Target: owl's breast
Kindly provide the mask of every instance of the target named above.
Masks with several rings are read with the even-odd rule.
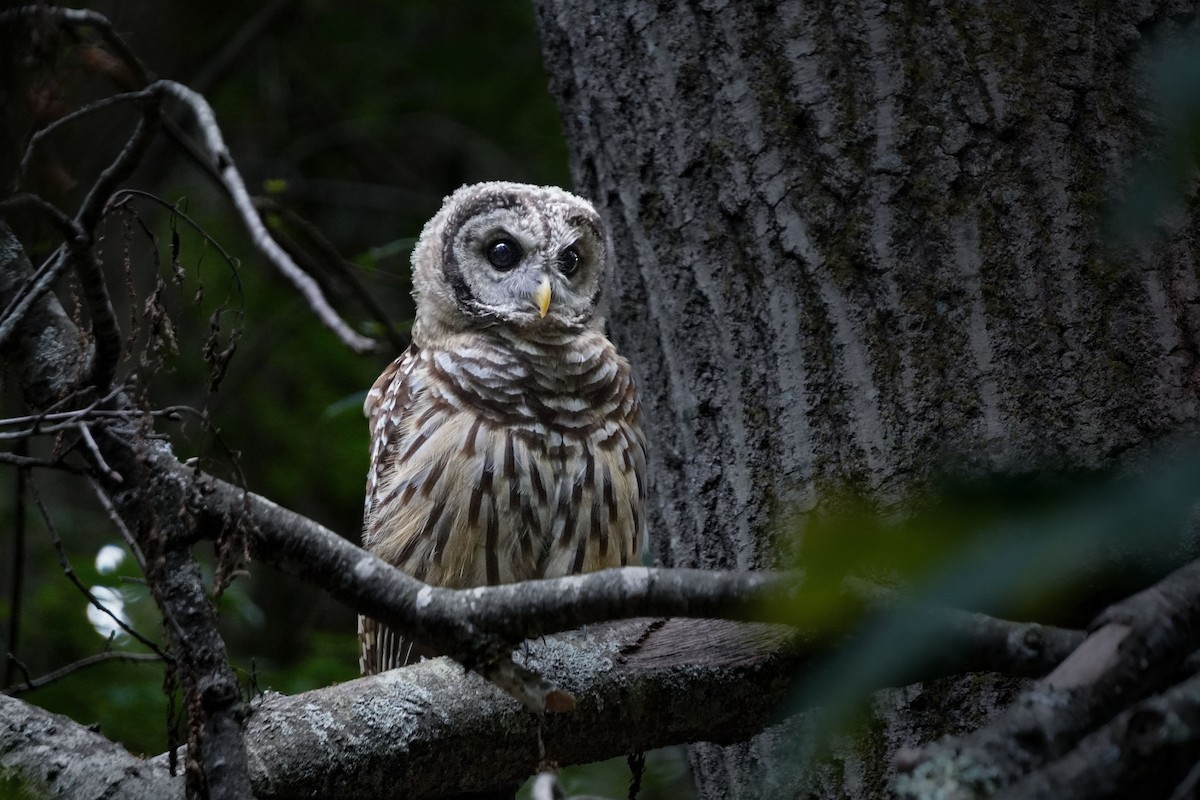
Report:
[[[382,557],[427,582],[453,586],[492,584],[574,573],[637,562],[640,556],[645,492],[645,448],[636,396],[627,364],[601,336],[600,345],[560,355],[564,366],[553,369],[545,352],[538,360],[493,348],[462,351],[422,351],[421,363],[396,375],[413,387],[405,413],[390,430],[387,447],[373,459],[372,488],[365,519],[364,543]]]

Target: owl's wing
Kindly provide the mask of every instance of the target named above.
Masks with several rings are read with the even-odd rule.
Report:
[[[363,532],[364,545],[370,546],[374,533],[373,526],[378,489],[389,471],[394,468],[397,451],[397,441],[402,420],[411,410],[415,397],[415,391],[411,376],[419,357],[419,349],[412,345],[385,369],[368,392],[364,405],[364,413],[368,419],[371,444],[371,454],[366,491]],[[360,668],[363,674],[374,674],[415,661],[428,653],[372,618],[360,616],[358,628],[360,647]]]
[[[411,410],[415,394],[411,379],[413,369],[419,358],[419,349],[413,344],[402,355],[387,366],[368,391],[363,408],[368,421],[370,441],[370,460],[365,497],[364,522],[364,543],[369,545],[373,518],[372,510],[377,498],[377,492],[382,480],[394,466],[397,446],[396,440],[402,419]]]

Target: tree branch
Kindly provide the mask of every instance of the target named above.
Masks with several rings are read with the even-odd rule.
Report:
[[[1036,684],[987,727],[963,737],[932,745],[919,751],[903,750],[895,756],[902,774],[898,784],[902,797],[921,798],[932,796],[962,798],[986,796],[1072,751],[1087,733],[1179,673],[1186,658],[1200,646],[1200,560],[1180,568],[1155,585],[1105,610],[1097,619],[1088,638],[1050,674]]]
[[[11,682],[13,662],[11,656],[15,656],[19,648],[21,615],[23,606],[23,592],[25,568],[25,540],[28,520],[27,505],[27,489],[28,473],[26,465],[19,465],[16,471],[12,504],[13,514],[12,521],[13,539],[10,560],[11,580],[9,598],[8,620],[5,652],[11,657],[4,659],[3,669],[0,673],[0,685],[7,685]],[[21,460],[29,460],[26,440],[18,443],[19,452],[14,454],[3,454]]]
[[[375,341],[354,331],[329,305],[315,280],[296,265],[289,255],[275,242],[261,221],[253,202],[226,146],[212,110],[203,96],[174,81],[163,80],[154,84],[162,91],[173,96],[189,108],[203,137],[216,169],[256,247],[299,292],[322,323],[330,330],[351,350],[357,353],[369,352],[376,347]]]
[[[996,796],[996,800],[1085,800],[1098,797],[1164,797],[1184,779],[1200,758],[1200,675],[1195,675],[1160,695],[1146,700],[1123,711],[1110,722],[1083,739],[1070,753],[1008,787]],[[1112,753],[1123,753],[1123,758],[1113,758]]]
[[[183,792],[182,779],[171,777],[167,767],[135,757],[113,742],[66,717],[46,711],[0,693],[0,718],[5,721],[0,727],[0,789],[15,788],[17,797],[56,796],[70,798],[119,798],[123,800],[165,800],[182,797]]]
[[[4,695],[14,696],[49,685],[65,677],[88,667],[113,661],[138,662],[163,662],[163,657],[153,653],[142,653],[107,650],[96,654],[82,658],[44,675],[34,678],[27,677],[20,682],[6,687],[3,691]]]
[[[755,734],[790,706],[792,682],[805,665],[828,654],[831,642],[803,639],[784,626],[714,620],[640,619],[607,623],[526,644],[518,660],[538,672],[563,676],[563,687],[579,699],[572,714],[541,716],[528,713],[514,700],[444,657],[290,697],[270,693],[253,705],[246,730],[253,794],[259,798],[315,796],[330,798],[433,798],[522,780],[548,761],[563,765],[584,763],[630,752],[698,740],[732,743]],[[1007,630],[1006,638],[1020,638],[1026,626],[990,618],[973,650],[986,649],[998,630]],[[0,711],[18,720],[26,711],[0,705]],[[935,667],[917,677],[930,681],[946,673]],[[164,753],[143,768],[164,767],[169,757]],[[961,634],[966,628],[946,617],[947,624]]]

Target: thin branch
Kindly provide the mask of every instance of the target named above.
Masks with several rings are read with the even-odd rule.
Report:
[[[113,194],[112,205],[115,208],[123,207],[130,199],[138,198],[150,201],[171,214],[185,221],[204,241],[206,245],[214,248],[230,268],[240,296],[243,292],[238,270],[240,263],[238,259],[225,250],[221,243],[204,229],[199,223],[180,208],[178,203],[170,203],[148,192],[137,189],[127,188]]]
[[[159,648],[157,644],[130,626],[97,598],[78,576],[71,564],[51,516],[35,484],[30,480],[29,485],[30,493],[49,531],[62,571],[71,582],[86,598],[91,605],[109,617],[117,627],[152,651],[160,659],[169,661],[170,657]]]
[[[374,340],[356,333],[328,303],[314,279],[298,267],[286,252],[271,237],[254,207],[253,202],[226,146],[212,109],[203,96],[174,81],[162,80],[156,84],[162,91],[175,97],[191,110],[223,183],[230,193],[232,201],[257,248],[299,292],[323,324],[336,335],[348,348],[357,353],[369,352],[377,346]]]
[[[18,453],[0,452],[0,463],[5,464],[23,469],[36,468],[56,469],[77,474],[81,474],[83,470],[65,463],[61,458],[47,459],[25,456]],[[23,443],[27,439],[19,439],[18,444]]]
[[[78,429],[79,423],[75,421],[45,425],[36,425],[14,431],[0,432],[0,441],[16,441],[25,440],[40,435],[56,434],[65,431]]]
[[[86,241],[76,241],[70,244],[91,321],[96,344],[89,383],[104,391],[111,385],[121,353],[122,337],[104,278],[93,250],[96,227],[119,183],[129,177],[144,155],[154,137],[158,119],[158,98],[151,92],[140,102],[142,114],[121,152],[97,179],[81,205],[75,219],[86,234]]]
[[[0,202],[0,212],[8,210],[29,207],[44,215],[58,230],[65,240],[70,241],[82,235],[82,231],[73,219],[56,206],[38,195],[26,192],[21,192],[13,195]]]
[[[6,662],[8,665],[15,666],[17,670],[21,673],[23,681],[29,683],[32,679],[29,670],[26,664],[13,653],[10,652],[6,654]]]
[[[910,639],[923,631],[937,633],[929,639],[939,645],[922,654],[921,663],[912,663],[911,669],[924,673],[932,669],[950,674],[991,671],[1017,676],[1037,678],[1044,676],[1071,655],[1086,639],[1086,632],[1033,623],[1013,623],[978,613],[943,607],[918,600],[894,589],[881,587],[858,578],[851,578],[844,581],[846,590],[853,596],[861,599],[882,624],[904,629]],[[921,679],[915,676],[910,680],[893,669],[893,678],[898,684],[906,685]]]
[[[108,465],[98,447],[91,433],[88,425],[80,423],[77,427],[86,446],[93,457],[93,461],[98,469],[108,478],[114,482],[119,484],[124,482],[123,477]]]
[[[145,557],[138,542],[121,517],[104,487],[95,478],[90,478],[89,482],[97,499],[129,548],[144,576],[148,570]]]
[[[409,346],[409,339],[396,329],[389,316],[379,303],[373,293],[360,281],[349,263],[339,253],[333,243],[326,238],[316,226],[271,198],[256,198],[256,205],[281,215],[290,224],[298,227],[324,258],[324,262],[333,269],[355,297],[381,327],[390,344],[399,353]]]
[[[37,147],[42,140],[60,128],[76,120],[121,103],[144,101],[149,96],[145,90],[113,95],[97,100],[49,122],[31,135],[21,159],[15,180],[15,186],[19,184],[28,170],[29,164]]]
[[[67,424],[62,428],[67,428],[91,421],[112,420],[130,421],[148,416],[168,419],[174,421],[181,419],[180,412],[195,410],[185,406],[171,406],[160,409],[141,410],[137,409],[102,409],[90,407],[64,412],[56,412],[5,418],[0,418],[0,427],[18,425],[28,425],[32,423],[63,421]],[[36,432],[44,432],[48,430],[40,425],[32,429]]]
[[[16,470],[13,503],[13,543],[10,561],[11,583],[9,598],[9,616],[6,653],[13,654],[18,652],[22,607],[26,532],[28,519],[27,506],[27,469],[22,467]],[[13,659],[5,660],[2,683],[5,685],[11,684]],[[22,442],[17,445],[21,452],[10,454],[16,458],[27,458],[27,442]]]
[[[14,685],[9,685],[3,690],[3,694],[15,696],[44,687],[83,669],[99,664],[115,661],[130,662],[162,662],[162,657],[152,653],[138,653],[108,650],[78,660],[37,678],[26,677],[23,681]]]
[[[77,222],[87,231],[92,234],[119,184],[130,176],[144,155],[153,138],[159,118],[159,91],[154,83],[134,98],[142,113],[132,133],[114,160],[98,177],[85,198],[76,217]]]

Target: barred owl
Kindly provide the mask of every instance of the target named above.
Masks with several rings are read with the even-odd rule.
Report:
[[[495,182],[464,186],[451,195],[423,231],[412,254],[416,315],[410,348],[380,374],[363,405],[370,424],[371,458],[366,490],[363,545],[388,562],[430,585],[459,588],[573,574],[640,562],[645,497],[645,449],[638,398],[629,365],[604,335],[603,302],[609,253],[602,221],[589,202],[556,188]],[[368,675],[408,663],[426,652],[374,620],[360,616],[361,669]]]

